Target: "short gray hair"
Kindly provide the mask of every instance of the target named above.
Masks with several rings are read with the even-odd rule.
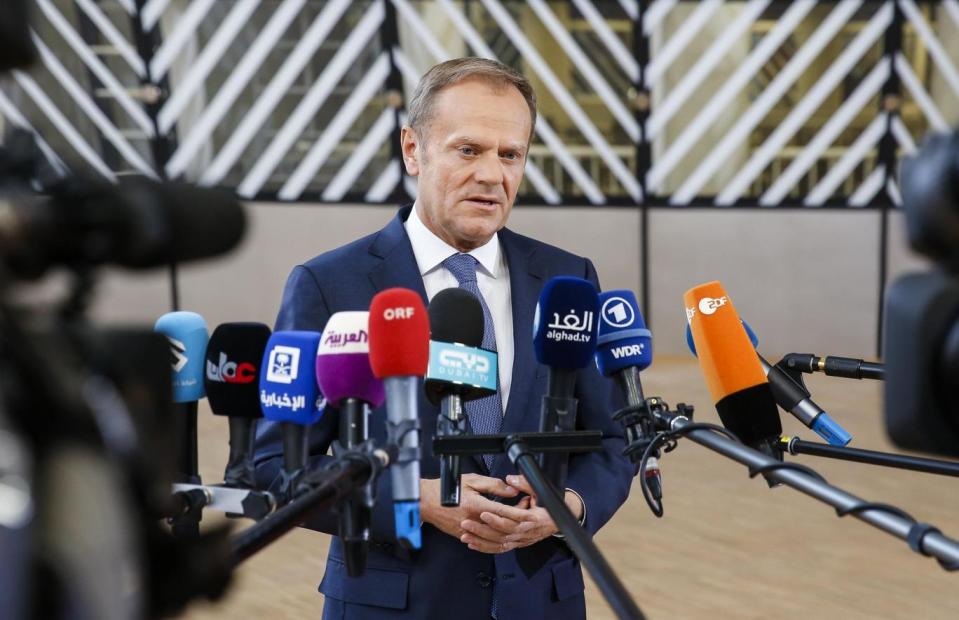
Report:
[[[494,60],[476,57],[467,57],[449,60],[433,66],[421,79],[414,91],[410,100],[408,114],[408,125],[424,136],[432,120],[435,97],[445,88],[470,79],[478,79],[500,87],[514,86],[524,98],[529,108],[531,120],[530,141],[537,116],[536,105],[536,95],[529,81],[522,75],[510,67]]]

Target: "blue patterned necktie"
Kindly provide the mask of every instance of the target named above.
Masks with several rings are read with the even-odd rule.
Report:
[[[455,254],[443,261],[443,265],[456,279],[460,288],[467,290],[478,298],[482,307],[484,323],[484,332],[482,342],[482,348],[495,352],[496,346],[495,331],[490,310],[478,286],[476,271],[478,260],[469,254]],[[492,395],[465,403],[464,408],[474,433],[479,434],[496,434],[502,429],[503,409],[499,388],[499,376],[497,372],[497,391]],[[498,579],[494,577],[490,611],[491,618],[497,619]],[[493,455],[484,453],[483,458],[488,470],[492,472]]]
[[[490,311],[485,300],[478,287],[476,271],[478,260],[469,254],[456,254],[443,261],[443,266],[454,276],[460,287],[474,294],[479,300],[483,311],[484,331],[482,342],[482,348],[496,352],[496,344],[495,331]],[[495,434],[501,430],[503,415],[502,400],[499,391],[499,377],[497,372],[497,392],[492,395],[465,403],[464,407],[474,433],[479,434]],[[494,455],[483,455],[483,459],[491,472]]]

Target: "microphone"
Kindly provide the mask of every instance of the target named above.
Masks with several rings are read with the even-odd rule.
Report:
[[[483,308],[475,295],[461,288],[448,288],[438,292],[430,302],[428,309],[431,334],[429,364],[425,379],[425,393],[432,404],[440,406],[436,435],[441,436],[466,435],[466,419],[463,414],[463,403],[490,395],[496,391],[498,371],[497,354],[480,348],[484,332]],[[440,501],[442,506],[458,506],[460,502],[461,463],[459,455],[442,455],[440,459]]]
[[[344,449],[353,449],[364,443],[369,437],[369,415],[371,407],[379,407],[384,401],[384,386],[373,373],[370,362],[369,312],[351,311],[334,313],[327,322],[316,357],[315,370],[318,384],[327,401],[339,409],[339,440],[334,446],[334,455]],[[365,570],[370,534],[371,511],[373,503],[372,487],[368,486],[355,492],[339,506],[339,535],[343,543],[347,574],[354,577],[362,575]]]
[[[280,423],[283,446],[283,466],[279,496],[284,501],[291,501],[295,494],[296,485],[303,474],[307,463],[308,428],[319,420],[323,412],[323,406],[314,371],[315,359],[321,336],[317,331],[277,331],[270,336],[263,356],[259,381],[259,399],[262,412],[266,419]]]
[[[547,393],[542,399],[540,432],[574,431],[578,402],[574,395],[577,370],[585,367],[593,358],[597,344],[597,330],[598,294],[592,282],[575,277],[559,276],[547,281],[540,295],[534,316],[533,337],[534,352],[538,361],[549,367]],[[546,476],[555,486],[561,497],[564,490],[568,465],[568,454],[559,452],[540,454],[540,462]]]
[[[651,438],[651,424],[639,374],[651,365],[653,357],[652,334],[647,328],[634,293],[628,290],[613,290],[600,293],[598,299],[600,310],[597,344],[595,359],[597,367],[604,376],[613,378],[625,395],[629,408],[635,408],[634,424],[627,422],[629,415],[623,421],[627,436],[627,447],[633,450],[631,458],[640,456]],[[654,498],[658,500],[662,498],[662,483],[657,454],[653,454],[647,461],[645,469],[642,473]]]
[[[387,425],[389,441],[399,447],[397,458],[390,467],[394,506],[394,522],[397,540],[406,548],[417,549],[421,548],[420,511],[420,463],[418,397],[420,380],[426,372],[429,359],[429,319],[422,299],[415,291],[402,288],[391,288],[374,295],[370,308],[370,360],[373,373],[383,380],[386,392]]]
[[[782,452],[778,445],[782,429],[774,397],[756,353],[734,307],[718,280],[689,289],[684,296],[687,317],[701,369],[723,425],[735,434],[747,445],[781,461]]]
[[[769,383],[775,400],[779,406],[793,414],[797,419],[820,436],[831,445],[844,446],[851,442],[852,436],[811,399],[810,394],[801,380],[797,381],[780,367],[772,365],[761,355],[757,353],[761,365]],[[754,348],[758,346],[758,337],[745,321],[740,320]],[[689,325],[687,325],[687,345],[695,357],[696,351]]]
[[[170,348],[172,375],[172,395],[174,414],[172,424],[176,445],[176,460],[177,482],[201,484],[198,468],[197,439],[197,401],[204,397],[203,367],[208,340],[207,326],[202,316],[193,312],[178,311],[165,314],[156,321],[154,330],[166,337]]]
[[[224,486],[246,489],[255,488],[253,459],[256,422],[262,415],[258,396],[261,362],[272,331],[263,323],[245,322],[234,322],[219,325],[212,334],[207,347],[204,385],[212,413],[221,416],[228,416],[229,432],[229,455],[224,474]]]

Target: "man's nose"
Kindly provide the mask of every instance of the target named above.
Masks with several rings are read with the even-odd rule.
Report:
[[[486,151],[477,161],[474,176],[477,182],[488,185],[498,185],[502,183],[504,176],[502,166],[498,154],[494,151]]]

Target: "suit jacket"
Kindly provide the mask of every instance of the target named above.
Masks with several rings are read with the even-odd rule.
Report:
[[[410,553],[395,543],[390,475],[380,476],[377,486],[367,570],[362,577],[347,577],[334,513],[314,516],[305,526],[334,535],[320,589],[325,596],[324,618],[436,618],[489,619],[493,580],[497,578],[497,615],[500,620],[543,618],[585,618],[584,583],[579,563],[560,539],[550,538],[528,548],[548,557],[544,567],[528,577],[517,562],[517,551],[494,555],[469,550],[464,543],[424,523],[422,549]],[[286,285],[275,328],[322,331],[329,317],[338,311],[367,310],[375,293],[391,287],[405,287],[418,292],[427,303],[426,293],[404,225],[412,207],[408,205],[381,231],[319,256],[293,269]],[[540,397],[546,393],[548,369],[535,360],[532,344],[533,314],[542,286],[552,276],[567,275],[585,278],[599,286],[591,261],[504,229],[498,235],[508,264],[511,290],[515,350],[511,392],[503,423],[503,432],[536,431],[539,427]],[[593,535],[626,500],[635,469],[621,453],[625,445],[621,428],[610,419],[610,413],[624,404],[614,396],[613,384],[601,376],[592,365],[579,373],[575,395],[579,398],[578,428],[603,430],[605,451],[570,456],[567,486],[581,494],[587,509],[586,529]],[[262,420],[257,434],[256,471],[259,486],[276,490],[282,465],[279,426]],[[439,478],[439,464],[430,447],[439,411],[422,396],[419,403],[423,478]],[[309,433],[311,462],[318,464],[331,457],[325,455],[338,430],[338,412],[329,409]],[[516,472],[505,454],[500,454],[489,472],[480,457],[462,459],[462,472],[502,477]],[[371,412],[370,437],[385,442],[385,407]]]

